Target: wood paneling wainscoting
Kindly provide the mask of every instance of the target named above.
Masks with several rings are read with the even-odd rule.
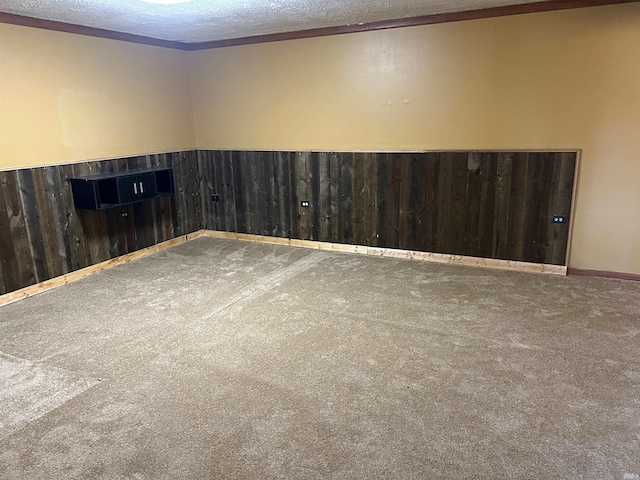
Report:
[[[0,171],[0,295],[32,285],[202,229],[202,205],[199,188],[197,155],[195,151],[180,152],[6,171]],[[172,167],[174,171],[176,195],[101,211],[80,210],[74,207],[69,178],[97,173],[124,171],[149,167]]]
[[[577,158],[577,152],[474,152],[374,153],[208,151],[199,151],[203,206],[203,222],[206,229],[295,239],[370,246],[544,264],[566,265],[570,214]],[[551,224],[551,215],[566,215],[567,224]],[[220,202],[208,202],[211,192],[220,195]],[[300,206],[303,200],[311,202],[309,208]]]
[[[12,292],[203,229],[280,238],[393,249],[409,252],[420,252],[565,266],[570,224],[551,224],[553,214],[570,216],[577,152],[443,152],[417,153],[261,152],[204,150],[189,151],[0,172],[0,294]],[[176,195],[100,211],[79,210],[74,207],[69,178],[103,172],[115,172],[154,167],[173,167]],[[211,194],[220,195],[220,202],[212,201]],[[301,201],[309,201],[309,207],[301,207]]]

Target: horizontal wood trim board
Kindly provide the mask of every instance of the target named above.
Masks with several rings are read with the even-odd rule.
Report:
[[[190,43],[165,40],[138,35],[91,27],[0,12],[0,23],[17,25],[129,42],[188,51],[199,50],[317,37],[425,25],[534,13],[626,3],[631,3],[638,0],[552,0],[481,9],[388,20],[366,23],[312,29],[204,42]]]
[[[34,285],[0,296],[0,307],[53,289],[63,285],[66,285],[107,269],[142,258],[169,248],[203,236],[205,235],[205,231],[201,230],[196,232],[178,237],[158,244],[93,265],[81,269]]]
[[[491,18],[514,15],[599,6],[623,3],[630,3],[638,0],[551,0],[546,1],[481,9],[388,20],[359,24],[355,24],[279,33],[205,42],[187,44],[187,50],[192,51],[262,43],[309,38],[398,28]]]
[[[149,37],[104,29],[79,25],[56,21],[42,19],[19,15],[0,12],[0,23],[29,27],[61,32],[128,42],[180,50],[188,50],[188,44]]]
[[[575,276],[583,276],[605,278],[621,280],[636,281],[640,281],[640,275],[636,274],[608,271],[585,269],[570,267],[568,270],[568,275]]]
[[[566,275],[567,267],[562,266],[473,257],[396,249],[373,247],[361,245],[349,245],[326,242],[279,238],[266,236],[207,230],[204,235],[213,238],[226,239],[274,244],[329,251],[369,255],[393,258],[428,261],[432,262],[508,270],[559,275]]]

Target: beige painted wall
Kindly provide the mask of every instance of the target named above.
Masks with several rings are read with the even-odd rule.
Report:
[[[0,24],[0,169],[116,157],[195,148],[195,143],[187,55],[180,51],[4,24]]]
[[[197,143],[199,148],[356,150],[467,149],[583,149],[570,266],[640,274],[640,3],[509,17],[194,52],[190,54]]]

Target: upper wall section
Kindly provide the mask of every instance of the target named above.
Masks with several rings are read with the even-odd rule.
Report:
[[[0,24],[0,150],[0,169],[61,163],[191,149],[195,146],[191,97],[188,73],[188,59],[184,52],[162,48],[12,25]]]
[[[361,150],[381,151],[426,150],[519,150],[582,149],[571,249],[571,267],[640,273],[640,202],[640,88],[640,2],[628,4],[513,16],[190,52],[197,144],[199,149],[300,150],[338,151]]]
[[[640,75],[640,56],[635,54],[640,43],[640,4],[628,4],[403,28],[190,52],[198,148],[338,151],[361,150],[400,150],[576,148],[599,145],[622,126],[625,131],[639,119],[637,82]]]

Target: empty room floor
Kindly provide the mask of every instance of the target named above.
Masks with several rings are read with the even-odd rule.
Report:
[[[159,479],[198,478],[243,479],[508,479],[640,479],[640,283],[599,279],[541,275],[347,254],[202,237],[0,309],[0,479]]]

